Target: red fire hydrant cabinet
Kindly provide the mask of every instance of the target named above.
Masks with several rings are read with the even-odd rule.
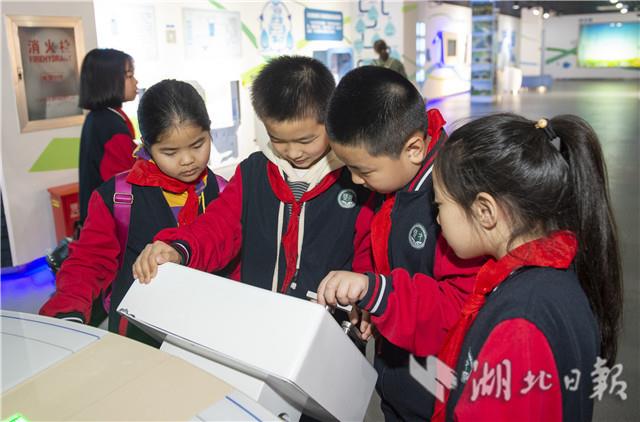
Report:
[[[57,241],[60,242],[63,238],[72,236],[75,228],[75,223],[80,219],[79,202],[79,185],[77,182],[48,188],[48,192],[50,193],[51,203],[55,226],[56,236]]]

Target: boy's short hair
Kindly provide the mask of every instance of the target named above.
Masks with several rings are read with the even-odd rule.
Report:
[[[103,49],[97,48],[92,50],[84,57],[81,68],[79,98],[79,107],[86,109],[93,110],[111,107],[120,107],[123,103],[125,79],[126,65],[134,63],[132,57],[121,51],[114,49]]]
[[[317,60],[309,57],[299,56],[280,56],[269,61],[254,80],[252,87],[252,103],[255,111],[261,120],[269,119],[279,122],[297,120],[312,117],[316,119],[318,123],[324,123],[326,111],[330,97],[335,87],[335,79],[327,67]]]
[[[387,155],[393,157],[399,156],[405,143],[412,133],[426,131],[427,125],[424,100],[414,85],[397,72],[386,68],[373,66],[364,66],[351,71],[344,76],[336,88],[329,104],[326,123],[327,132],[332,142],[350,147],[363,146],[371,156]]]

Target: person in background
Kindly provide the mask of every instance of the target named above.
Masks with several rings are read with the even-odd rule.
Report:
[[[136,152],[137,160],[123,182],[130,185],[128,194],[118,182],[120,175],[110,179],[95,190],[89,202],[88,215],[78,240],[70,244],[70,256],[62,265],[56,279],[56,293],[41,307],[40,314],[86,323],[92,319],[92,303],[104,292],[111,290],[109,313],[109,330],[158,347],[157,342],[135,327],[130,325],[117,313],[116,308],[133,282],[132,265],[137,256],[159,231],[165,228],[183,226],[192,222],[218,194],[223,181],[207,168],[211,146],[210,121],[203,99],[189,83],[173,80],[164,80],[150,87],[142,97],[138,110],[143,146]],[[130,196],[129,205],[130,218],[126,222],[125,235],[121,235],[121,211],[115,211],[114,196],[123,204]]]
[[[116,174],[131,169],[135,160],[133,153],[136,146],[134,142],[135,132],[131,121],[121,108],[123,103],[134,100],[137,93],[137,81],[135,77],[134,61],[131,56],[121,51],[113,49],[94,49],[87,53],[82,63],[80,81],[79,107],[89,110],[82,127],[79,160],[79,198],[80,216],[79,225],[83,224],[87,216],[89,200],[94,190],[104,182]]]
[[[387,68],[395,71],[399,73],[407,79],[407,75],[404,66],[398,59],[392,58],[389,54],[390,48],[382,38],[374,42],[373,47],[374,51],[378,54],[379,58],[372,61],[372,65]]]

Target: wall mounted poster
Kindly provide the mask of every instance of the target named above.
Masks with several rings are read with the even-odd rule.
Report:
[[[82,124],[83,112],[78,106],[79,84],[79,68],[84,52],[83,34],[80,18],[12,16],[7,16],[7,28],[13,79],[21,131],[24,132],[77,125]]]
[[[183,12],[185,55],[187,60],[238,59],[242,57],[241,38],[241,21],[239,12],[212,10],[189,9],[185,8]]]
[[[342,12],[336,11],[313,9],[305,8],[304,12],[305,26],[305,40],[312,41],[326,40],[333,41],[342,41],[343,37],[343,17]]]

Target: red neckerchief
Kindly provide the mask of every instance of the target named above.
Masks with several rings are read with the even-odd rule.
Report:
[[[395,203],[395,193],[387,196],[381,207],[374,216],[371,225],[371,241],[374,266],[375,272],[379,274],[387,274],[391,273],[388,252],[388,245],[391,228],[391,212]]]
[[[343,168],[335,170],[328,174],[311,190],[304,193],[298,202],[296,200],[289,186],[281,175],[277,166],[273,162],[268,162],[267,171],[270,184],[276,196],[281,202],[291,205],[291,214],[285,234],[282,238],[282,245],[284,250],[286,261],[286,269],[284,281],[281,292],[285,294],[295,274],[296,266],[298,255],[298,239],[299,219],[303,203],[312,199],[324,192],[338,180]]]
[[[548,267],[560,269],[567,269],[575,256],[577,248],[577,242],[574,234],[568,231],[558,231],[553,233],[548,237],[539,239],[523,244],[506,255],[498,261],[492,260],[487,261],[479,271],[477,277],[473,292],[468,298],[463,307],[461,315],[456,324],[448,334],[444,345],[439,355],[439,359],[451,368],[455,368],[457,363],[461,347],[467,332],[486,301],[486,295],[490,293],[512,274],[516,270],[525,266]],[[434,413],[430,421],[445,421],[446,405],[450,391],[446,389],[444,402],[436,401]]]
[[[427,112],[427,119],[428,123],[427,130],[427,134],[432,138],[428,147],[428,151],[431,151],[435,145],[440,139],[442,131],[446,122],[438,109],[428,109]]]
[[[120,108],[114,108],[114,109],[124,120],[130,132],[132,138],[135,138],[135,131],[132,123],[124,111]]]
[[[193,183],[185,183],[166,175],[159,169],[155,163],[142,159],[137,159],[126,180],[130,183],[143,186],[156,186],[166,191],[176,194],[180,194],[186,191],[188,192],[187,200],[178,214],[178,222],[179,226],[187,225],[194,221],[198,213],[198,196],[196,192],[196,186],[207,173],[206,168]]]
[[[374,266],[376,273],[383,274],[389,274],[391,269],[390,267],[388,250],[389,238],[392,224],[391,215],[392,210],[395,203],[395,194],[389,194],[386,198],[383,204],[372,220],[371,231],[372,250],[374,261]],[[445,122],[440,112],[436,109],[427,110],[427,118],[428,122],[427,131],[427,135],[432,137],[427,149],[427,156],[423,165],[408,187],[409,192],[414,190],[415,186],[425,173],[431,166],[436,155],[434,148],[441,139],[441,135]]]

